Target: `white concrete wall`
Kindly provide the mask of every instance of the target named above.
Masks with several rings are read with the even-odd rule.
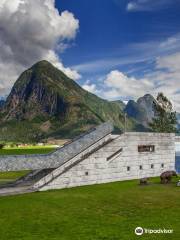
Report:
[[[63,170],[74,162],[70,161],[65,165],[55,170],[55,177],[53,180],[52,174],[41,180],[35,186],[42,186],[43,181],[48,183],[39,189],[41,190],[56,189],[87,185],[95,184],[118,181],[130,179],[138,179],[144,177],[148,177],[159,176],[163,171],[175,169],[175,138],[174,134],[143,133],[127,133],[117,137],[111,142],[92,154],[84,160],[75,164],[66,171]],[[155,152],[150,152],[138,153],[138,145],[155,145]],[[122,152],[117,155],[107,162],[107,157],[108,157],[120,149],[123,148]],[[140,165],[144,166],[142,170],[138,169]],[[154,164],[154,168],[151,170],[151,164]],[[128,166],[130,167],[130,171],[126,171]],[[165,164],[163,169],[160,164]]]

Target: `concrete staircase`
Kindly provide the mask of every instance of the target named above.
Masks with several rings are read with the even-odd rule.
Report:
[[[90,155],[98,150],[102,147],[107,144],[113,140],[111,133],[113,128],[110,123],[105,123],[90,130],[84,134],[79,136],[66,144],[61,148],[55,152],[50,154],[43,157],[46,157],[45,161],[48,161],[48,155],[49,159],[52,163],[51,167],[35,170],[32,171],[14,182],[8,183],[0,186],[0,196],[18,194],[37,191],[41,188],[47,184],[52,181],[61,174],[69,169],[79,162],[82,161]],[[58,164],[58,167],[53,167]]]
[[[0,185],[0,196],[13,195],[27,193],[36,191],[33,187],[34,184],[42,178],[47,175],[54,170],[54,168],[52,169],[48,169],[36,170],[32,171],[29,173],[13,182],[11,182],[4,184]]]
[[[59,177],[59,176],[67,171],[77,164],[85,159],[97,151],[101,148],[108,144],[115,139],[113,137],[111,134],[107,134],[107,135],[102,137],[101,139],[94,143],[83,151],[79,153],[75,156],[67,161],[57,168],[44,177],[34,184],[33,188],[36,190],[40,190],[42,188],[47,185],[55,179]]]
[[[55,151],[48,154],[16,155],[9,155],[11,156],[6,155],[0,156],[0,171],[4,172],[8,171],[12,171],[31,170],[29,171],[40,169],[57,168],[64,163],[89,147],[95,142],[96,142],[106,135],[111,133],[113,129],[113,126],[108,122],[109,123],[104,123],[92,129],[84,134],[79,136]]]

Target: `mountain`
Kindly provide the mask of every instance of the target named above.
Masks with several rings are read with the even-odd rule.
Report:
[[[85,131],[91,127],[100,123],[108,120],[112,121],[116,129],[123,129],[124,125],[124,114],[122,109],[123,103],[117,102],[110,102],[102,99],[93,94],[88,92],[80,87],[77,83],[69,78],[62,72],[47,61],[41,61],[32,66],[32,67],[21,74],[21,75],[15,83],[0,113],[0,122],[1,126],[0,131],[0,140],[13,141],[39,141],[50,137],[59,138],[70,138],[79,134]],[[134,120],[128,117],[127,122],[128,129],[137,129],[141,126]]]
[[[126,106],[124,110],[127,114],[128,116],[133,118],[137,120],[137,122],[141,123],[144,127],[148,127],[149,123],[151,122],[153,117],[154,117],[154,102],[156,101],[152,95],[148,94],[147,94],[142,97],[139,98],[136,102],[132,100],[129,101]]]
[[[124,110],[126,106],[124,102],[120,100],[115,100],[117,101],[112,101],[112,103],[118,104],[121,110],[124,111]]]
[[[155,116],[154,108],[154,104],[156,101],[152,95],[148,94],[147,94],[138,99],[137,102],[130,100],[124,109],[124,112],[127,113],[128,116],[136,120],[136,121],[144,126],[146,131],[149,127],[149,124]],[[179,135],[180,133],[180,113],[177,112],[176,114],[177,120],[177,129]]]
[[[4,100],[0,100],[0,109],[4,106],[5,102]]]

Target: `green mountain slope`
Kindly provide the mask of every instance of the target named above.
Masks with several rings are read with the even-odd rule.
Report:
[[[105,121],[110,120],[112,121],[116,129],[123,129],[124,123],[124,114],[120,102],[109,102],[100,98],[95,95],[88,92],[83,89],[74,81],[69,78],[63,73],[47,61],[42,61],[37,63],[23,73],[21,75],[14,85],[0,113],[0,122],[1,126],[0,131],[0,140],[13,141],[39,141],[51,137],[59,138],[64,137],[69,138],[77,135],[93,126]],[[129,118],[127,121],[127,125],[129,129],[135,129],[138,127],[135,121]]]

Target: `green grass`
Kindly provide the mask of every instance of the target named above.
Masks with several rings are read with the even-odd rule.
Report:
[[[176,187],[175,183],[167,185],[163,185],[159,184],[159,179],[155,179],[153,184],[146,186],[139,186],[137,180],[74,188],[70,189],[34,193],[16,196],[0,197],[0,240],[8,240],[82,240],[132,240],[137,239],[180,240],[180,188]],[[156,235],[150,235],[146,234],[141,237],[135,236],[134,229],[138,226],[155,229],[161,228],[174,229],[174,233],[169,235],[164,234]]]
[[[16,171],[14,172],[0,172],[0,180],[3,179],[16,179],[21,177],[30,171]]]
[[[13,172],[0,172],[0,184],[3,184],[9,182],[14,181],[23,176],[27,174],[29,171],[15,171]]]
[[[52,152],[55,148],[51,146],[31,146],[29,147],[18,148],[16,147],[10,148],[6,148],[0,149],[0,155],[18,155],[39,154],[46,154]]]

